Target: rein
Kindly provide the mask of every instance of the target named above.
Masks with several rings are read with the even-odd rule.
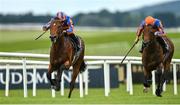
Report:
[[[62,26],[63,25],[59,26],[58,27],[59,32],[56,33],[59,35],[55,36],[51,35],[49,37],[52,43],[56,43],[57,41],[62,35],[63,33]],[[55,20],[58,21],[60,20]]]
[[[145,46],[146,47],[150,45],[155,42],[157,41],[155,40],[152,40],[148,41],[145,42],[144,40],[143,43]]]
[[[154,31],[150,29],[149,31],[148,29],[148,35],[150,35],[150,37],[155,37],[154,39],[146,41],[143,41],[143,43],[145,46],[146,47],[152,44],[152,43],[156,43],[157,41],[156,36],[154,35]],[[152,28],[153,28],[153,26],[149,26]],[[148,27],[148,26],[147,25],[147,27]]]

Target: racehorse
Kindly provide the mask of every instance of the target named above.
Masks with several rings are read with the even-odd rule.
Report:
[[[50,37],[52,44],[50,50],[50,61],[49,68],[47,73],[47,77],[49,80],[51,84],[51,88],[56,89],[54,90],[59,91],[60,89],[61,75],[62,77],[63,70],[69,70],[69,69],[72,65],[73,69],[72,80],[71,79],[70,85],[70,89],[68,97],[69,99],[71,96],[71,94],[74,88],[76,77],[77,79],[77,75],[85,70],[86,65],[84,61],[84,57],[85,45],[83,39],[78,36],[77,36],[79,41],[80,47],[80,51],[79,56],[76,56],[76,50],[73,43],[71,39],[67,34],[67,33],[63,31],[63,28],[62,21],[61,21],[57,18],[55,18],[55,19],[51,21],[50,28]],[[53,71],[57,71],[57,74],[54,79],[51,78],[51,74]]]
[[[170,66],[171,60],[173,56],[174,50],[174,46],[171,40],[165,36],[164,37],[169,47],[169,51],[167,51],[167,53],[162,52],[164,51],[163,48],[160,43],[163,40],[159,37],[161,36],[155,36],[154,34],[157,30],[156,28],[151,25],[146,25],[144,28],[143,34],[144,36],[144,41],[145,47],[142,54],[142,61],[144,68],[144,78],[145,76],[144,83],[144,92],[147,92],[149,87],[150,87],[151,80],[152,76],[151,72],[154,70],[157,70],[157,83],[156,96],[162,97],[161,96],[163,85],[167,78],[167,73],[170,69]]]

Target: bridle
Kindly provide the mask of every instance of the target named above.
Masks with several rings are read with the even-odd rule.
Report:
[[[146,34],[153,35],[152,37],[157,37],[154,35],[155,31],[153,31],[153,26],[151,25],[147,25],[143,27],[146,27],[144,28],[149,27],[151,29],[147,31],[148,33]],[[156,42],[156,38],[152,39],[154,40],[143,41],[143,43],[146,45],[144,46],[148,46],[154,42]]]
[[[56,30],[57,32],[55,34],[53,34],[50,32],[50,37],[49,37],[52,43],[56,43],[59,38],[63,35],[63,26],[62,26],[62,23],[61,23],[62,21],[56,19],[55,20],[52,20],[50,27],[51,29],[52,27],[57,27],[57,30]],[[59,22],[58,26],[53,26],[53,25],[56,25],[57,22]],[[59,25],[59,24],[61,24]],[[51,30],[50,31],[51,31]]]

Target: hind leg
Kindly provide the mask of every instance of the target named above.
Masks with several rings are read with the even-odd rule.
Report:
[[[73,68],[73,73],[71,82],[70,83],[70,89],[68,97],[69,99],[71,96],[71,94],[74,88],[75,82],[76,79],[78,74],[79,74],[79,70],[75,68],[74,70]]]
[[[146,93],[147,93],[149,89],[152,82],[152,76],[151,71],[146,68],[144,68],[144,82],[143,86],[144,84],[144,88],[143,92]]]
[[[72,79],[70,83],[70,89],[68,97],[69,99],[71,96],[71,94],[74,88],[75,82],[76,79],[80,71],[80,67],[82,62],[82,60],[77,60],[79,61],[74,64],[76,65],[73,65],[73,70]]]
[[[163,65],[162,63],[160,67],[158,70],[158,83],[156,91],[156,95],[160,97],[162,97],[161,93],[163,92],[163,86],[167,78],[167,74],[169,69],[170,69],[170,63],[167,63]]]
[[[160,97],[161,97],[162,90],[164,82],[165,82],[165,78],[166,72],[165,72],[163,64],[161,63],[157,70],[157,80],[158,82],[156,91],[156,95]]]

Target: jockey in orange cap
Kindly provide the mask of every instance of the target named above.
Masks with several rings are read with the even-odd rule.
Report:
[[[74,41],[77,47],[77,52],[79,52],[80,46],[79,47],[79,42],[77,38],[74,33],[74,27],[73,22],[71,17],[66,15],[64,12],[57,12],[56,16],[49,21],[48,23],[43,26],[43,31],[47,31],[50,27],[51,22],[54,18],[58,18],[63,21],[63,26],[65,27],[69,27],[65,29],[65,30],[68,36],[69,35],[70,36],[73,41],[73,43]]]
[[[161,37],[160,38],[163,40],[160,42],[159,42],[163,48],[165,53],[166,52],[169,50],[169,47],[166,41],[162,36],[165,36],[165,34],[163,26],[160,20],[158,19],[156,19],[151,16],[147,16],[145,19],[145,20],[142,21],[137,31],[136,36],[137,36],[135,41],[137,42],[138,41],[140,36],[141,36],[142,32],[143,32],[144,26],[149,24],[154,25],[152,26],[158,29],[158,31],[153,34]],[[142,54],[144,47],[144,43],[143,41],[142,46],[139,52],[141,52]]]

